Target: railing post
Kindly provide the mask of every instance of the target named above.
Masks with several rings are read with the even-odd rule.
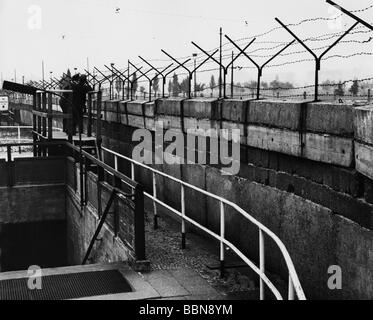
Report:
[[[20,145],[21,141],[21,132],[19,124],[17,129],[18,137],[18,142]],[[19,154],[21,154],[21,146],[19,146],[18,150],[19,148]]]
[[[72,143],[73,141],[73,107],[72,103],[73,95],[71,92],[69,95],[69,100],[70,100],[68,104],[68,116],[69,116],[67,120],[68,132],[68,139],[69,143]]]
[[[158,220],[157,209],[157,205],[156,201],[153,201],[154,223],[154,230],[158,229]],[[153,197],[156,198],[157,198],[157,191],[156,176],[155,172],[152,173],[153,185]]]
[[[186,248],[186,231],[185,220],[184,218],[186,213],[185,210],[185,189],[183,184],[181,184],[181,203],[182,223],[181,227],[182,229],[181,233],[182,235],[182,244],[181,246],[183,250]]]
[[[37,133],[37,117],[34,113],[33,116],[33,153],[34,157],[37,157],[37,138],[38,140]],[[33,97],[33,110],[35,111],[37,110],[38,100],[38,93],[34,93],[36,94]]]
[[[48,116],[48,140],[52,140],[53,138],[53,117],[52,119],[53,105],[52,95],[50,92],[48,95],[48,112],[47,110]]]
[[[120,220],[118,207],[119,208],[118,204],[118,200],[116,197],[114,212],[114,233],[115,237],[118,237]],[[122,188],[122,183],[121,179],[114,175],[113,180],[114,187],[119,189],[120,191]]]
[[[101,218],[102,212],[102,196],[101,198],[102,192],[102,188],[101,184],[104,179],[104,171],[102,167],[101,166],[97,166],[97,194],[98,214],[99,218]]]
[[[96,123],[96,135],[97,147],[100,155],[102,141],[101,132],[101,119],[102,113],[101,115],[102,107],[102,92],[100,89],[97,94],[97,104],[96,108],[97,112]]]
[[[37,125],[38,139],[40,142],[40,136],[42,133],[42,119],[40,115],[38,115],[37,118]],[[41,110],[42,100],[42,93],[40,93],[39,96],[38,102],[37,109],[40,113]],[[41,146],[38,146],[37,151],[37,156],[40,157],[41,155]]]
[[[288,300],[294,300],[294,287],[292,279],[290,273],[289,276],[288,291]]]
[[[135,241],[135,251],[136,259],[141,261],[146,259],[145,252],[145,225],[144,202],[144,191],[142,186],[137,185],[135,189],[135,210],[134,215],[135,215],[134,219],[135,225],[134,223]]]
[[[225,211],[224,204],[221,200],[220,203],[220,235],[222,239],[225,239]],[[220,277],[223,278],[224,278],[225,258],[225,249],[224,242],[222,241],[220,241]]]
[[[114,155],[114,167],[117,172],[118,170],[118,156],[116,155]]]
[[[133,162],[131,162],[131,180],[134,181],[135,181],[135,166]]]
[[[87,136],[90,137],[92,136],[92,93],[88,93],[88,112],[87,129]]]
[[[260,272],[264,274],[265,272],[265,256],[264,239],[264,235],[262,230],[260,228],[259,230],[259,262]],[[260,300],[264,300],[265,296],[264,285],[264,283],[261,277],[260,278],[259,280],[260,284]]]
[[[372,102],[371,101],[371,89],[368,89],[368,103]]]
[[[8,176],[8,187],[10,187],[14,186],[14,168],[12,158],[12,151],[11,146],[8,145],[7,148],[7,154]]]
[[[47,93],[44,92],[42,95],[42,111],[44,114],[44,116],[42,118],[42,130],[43,140],[46,140],[47,136],[47,117],[46,119],[45,114],[47,111]],[[45,158],[46,155],[46,148],[44,145],[42,148],[42,153]]]

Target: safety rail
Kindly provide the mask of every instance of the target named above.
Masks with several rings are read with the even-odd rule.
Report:
[[[72,99],[66,99],[68,103],[68,109],[66,113],[57,112],[53,110],[53,95],[60,96],[58,97],[65,98],[61,94],[67,94],[72,95],[73,91],[71,90],[37,90],[35,96],[33,106],[33,132],[35,141],[45,140],[49,140],[49,141],[53,139],[53,119],[60,118],[67,122],[67,127],[68,139],[71,143],[72,139]],[[42,150],[38,150],[39,155]]]
[[[222,277],[224,273],[225,251],[224,245],[228,247],[236,253],[260,278],[260,300],[265,299],[264,285],[265,283],[278,300],[283,300],[283,297],[274,285],[265,274],[265,242],[264,233],[274,241],[281,252],[286,264],[289,273],[288,284],[288,299],[293,301],[295,292],[299,300],[306,300],[306,298],[301,285],[291,258],[283,242],[269,229],[250,215],[236,204],[230,201],[171,176],[109,149],[102,147],[101,150],[114,155],[114,169],[118,172],[118,158],[126,160],[131,163],[131,179],[135,181],[135,164],[152,172],[153,190],[153,195],[144,192],[145,196],[153,200],[154,218],[154,227],[157,228],[157,212],[156,203],[162,206],[181,217],[182,241],[182,248],[185,248],[186,227],[185,223],[188,222],[205,232],[216,239],[220,242],[220,269]],[[225,205],[229,206],[235,210],[252,223],[258,227],[259,231],[259,268],[249,259],[233,244],[225,238]],[[186,215],[185,200],[185,188],[189,188],[201,193],[220,202],[220,235],[203,226]],[[158,199],[156,191],[156,175],[162,176],[180,184],[181,188],[181,212]]]

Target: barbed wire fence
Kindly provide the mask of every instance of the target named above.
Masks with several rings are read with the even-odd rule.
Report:
[[[160,59],[145,59],[141,58],[141,62],[128,61],[128,66],[124,68],[118,68],[112,64],[104,70],[95,67],[92,72],[85,70],[91,85],[102,88],[104,98],[110,99],[133,100],[138,99],[151,101],[155,98],[173,96],[196,97],[200,96],[217,98],[260,99],[267,98],[274,99],[321,100],[332,101],[341,99],[355,102],[361,100],[367,102],[371,102],[371,91],[373,87],[373,77],[335,81],[325,81],[319,84],[318,73],[321,69],[321,62],[348,60],[355,57],[368,57],[372,55],[373,32],[372,23],[368,23],[354,15],[373,10],[373,5],[355,10],[348,11],[329,0],[327,2],[342,12],[338,15],[333,17],[317,17],[304,19],[294,23],[285,24],[277,19],[280,25],[257,35],[231,40],[227,35],[224,43],[221,36],[220,46],[207,50],[197,46],[201,51],[192,57],[188,56],[173,57],[163,50],[166,58]],[[285,68],[293,65],[295,66],[315,62],[316,79],[314,84],[303,86],[294,86],[290,83],[282,83],[276,79],[270,82],[261,82],[261,75],[266,69]],[[322,34],[305,38],[299,38],[291,28],[298,28],[305,25],[323,21],[335,21],[346,14],[357,21],[347,29]],[[257,81],[250,80],[242,84],[234,82],[234,73],[241,71],[255,71],[257,69]],[[201,75],[219,73],[217,77],[217,85],[197,83],[195,79]],[[265,40],[269,36],[273,36],[274,32],[288,31],[292,37],[288,42]],[[351,48],[352,53],[328,53],[336,45]],[[240,55],[245,61],[238,64],[232,64]],[[264,65],[260,66],[255,59],[268,59]],[[310,53],[314,56],[297,58],[295,56]],[[225,80],[230,72],[230,84]],[[226,88],[230,88],[230,94],[226,94]],[[348,40],[343,39],[348,36],[353,38]],[[53,85],[58,85],[56,80]],[[167,71],[162,72],[166,67]]]

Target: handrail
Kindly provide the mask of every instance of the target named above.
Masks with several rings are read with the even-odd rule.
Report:
[[[264,300],[264,290],[262,281],[269,287],[277,299],[282,300],[282,296],[265,274],[264,269],[264,241],[263,232],[267,234],[276,244],[280,250],[287,266],[289,274],[289,282],[288,299],[294,299],[294,289],[299,300],[305,300],[306,298],[301,285],[291,258],[283,242],[270,230],[265,226],[250,215],[240,207],[234,203],[221,197],[162,172],[109,149],[102,147],[102,150],[112,154],[117,157],[127,160],[132,163],[132,179],[134,179],[134,164],[142,167],[153,172],[153,186],[155,186],[155,173],[178,183],[182,186],[182,202],[184,202],[184,187],[187,187],[219,201],[221,205],[221,236],[215,233],[185,215],[185,203],[182,203],[182,213],[175,209],[164,203],[156,197],[156,189],[153,196],[145,192],[143,193],[154,201],[170,210],[182,218],[184,233],[185,229],[184,220],[196,226],[221,242],[221,262],[224,262],[224,253],[222,245],[223,243],[232,249],[251,269],[257,273],[260,278],[260,298]],[[237,211],[244,217],[259,228],[260,258],[260,269],[250,260],[233,244],[224,238],[225,225],[224,218],[224,204],[229,206]],[[115,158],[115,165],[117,170],[118,162]]]

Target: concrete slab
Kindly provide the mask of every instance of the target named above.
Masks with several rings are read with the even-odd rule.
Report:
[[[304,150],[303,152],[305,157],[311,160],[327,163],[338,165],[346,167],[350,167],[352,163],[353,159],[353,140],[348,138],[344,138],[325,134],[325,135],[310,133],[306,133],[306,139]]]
[[[219,104],[217,99],[207,98],[194,98],[196,99],[184,100],[184,117],[194,117],[198,119],[210,119],[215,120],[220,119]]]
[[[356,139],[366,143],[373,144],[373,105],[369,105],[371,106],[367,106],[355,108],[354,113],[354,123],[355,137]]]
[[[326,133],[345,136],[352,137],[354,133],[354,117],[353,115],[354,107],[350,105],[336,104],[325,102],[319,102],[317,103],[313,103],[307,104],[307,108],[306,127],[308,131],[323,133]]]
[[[371,179],[373,179],[373,167],[372,163],[373,155],[373,147],[365,144],[360,143],[355,141],[355,153],[356,169],[357,171]]]
[[[181,108],[182,102],[186,99],[182,98],[171,97],[167,99],[158,99],[156,105],[157,103],[157,114],[160,114],[172,116],[180,116],[181,114]]]
[[[249,125],[248,128],[247,145],[252,147],[279,152],[295,156],[301,156],[301,144],[299,132],[282,129],[257,126],[253,125]]]
[[[301,103],[298,103],[286,101],[268,100],[253,100],[249,102],[248,116],[247,119],[248,123],[253,124],[262,124],[264,125],[293,130],[298,130],[300,127],[300,123]]]
[[[246,118],[246,111],[248,107],[250,99],[243,100],[237,99],[226,99],[222,101],[222,116],[224,120],[227,120],[237,122],[244,123]]]

